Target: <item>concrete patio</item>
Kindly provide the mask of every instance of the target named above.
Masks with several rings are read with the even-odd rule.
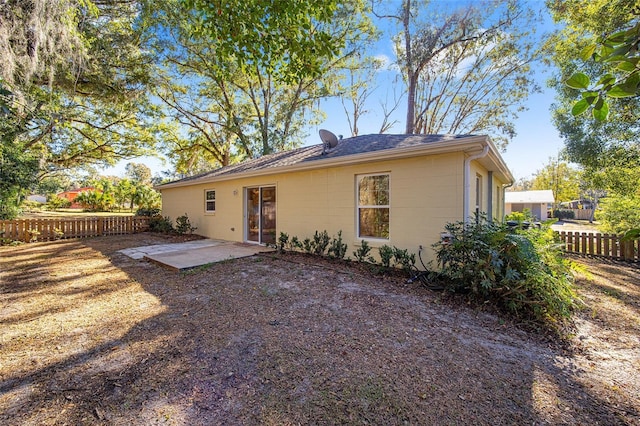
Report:
[[[147,260],[175,270],[184,270],[204,265],[244,257],[248,257],[259,253],[275,251],[274,249],[259,245],[209,239],[205,239],[179,243],[164,244],[136,247],[118,251],[136,260]]]

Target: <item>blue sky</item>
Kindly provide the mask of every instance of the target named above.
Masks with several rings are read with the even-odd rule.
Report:
[[[525,105],[528,109],[520,113],[516,125],[517,136],[511,141],[502,155],[516,179],[529,178],[548,163],[550,157],[556,157],[563,146],[563,142],[552,123],[550,107],[554,99],[554,91],[546,87],[546,81],[551,74],[543,72],[543,67],[537,66],[535,73],[535,77],[543,93],[537,93],[530,96]],[[346,137],[350,135],[349,125],[341,103],[336,98],[322,102],[321,106],[327,117],[321,124],[308,128],[309,135],[304,145],[311,145],[320,143],[318,131],[323,128]],[[393,70],[379,73],[378,88],[370,98],[367,108],[371,113],[361,118],[359,134],[378,133],[383,114],[379,105],[380,99],[390,93],[390,82],[396,74]],[[102,174],[109,175],[124,176],[125,165],[130,162],[144,163],[151,168],[154,175],[172,166],[156,158],[144,157],[142,158],[122,161],[115,167],[103,170]],[[375,56],[383,55],[393,61],[394,57],[390,40],[383,37],[371,53]],[[530,0],[530,5],[545,12],[545,21],[541,28],[541,32],[553,30],[553,24],[542,1]],[[399,122],[387,133],[404,133],[405,100],[397,110],[395,116]],[[461,1],[435,0],[448,5],[459,5]]]

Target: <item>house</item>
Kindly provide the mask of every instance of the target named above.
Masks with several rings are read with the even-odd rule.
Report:
[[[78,203],[73,202],[79,194],[84,192],[93,191],[96,189],[93,187],[82,187],[80,188],[74,189],[62,192],[57,194],[58,197],[63,198],[71,202],[70,209],[80,209],[84,208]]]
[[[532,191],[513,191],[505,193],[505,214],[509,214],[513,212],[523,212],[526,208],[530,210],[533,216],[540,220],[545,220],[550,217],[550,205],[554,203],[555,201],[552,190],[534,190]]]
[[[321,144],[273,154],[218,169],[208,173],[175,181],[156,187],[162,194],[162,214],[174,219],[186,213],[200,234],[211,238],[260,244],[274,243],[281,232],[304,239],[326,229],[331,237],[341,231],[350,253],[366,240],[373,248],[388,244],[415,253],[422,246],[428,259],[432,256],[430,246],[438,241],[446,223],[471,219],[476,211],[486,212],[489,217],[502,219],[504,212],[504,188],[515,180],[489,137],[472,135],[393,135],[373,134],[353,137],[338,141],[334,136],[334,146]]]

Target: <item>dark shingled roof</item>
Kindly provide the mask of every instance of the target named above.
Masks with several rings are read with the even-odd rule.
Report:
[[[171,182],[170,184],[190,181],[241,173],[306,163],[325,159],[336,158],[379,151],[413,147],[422,145],[467,138],[475,135],[422,135],[408,134],[402,135],[380,134],[372,134],[348,138],[339,141],[336,147],[323,154],[323,145],[319,144],[263,156],[259,158],[245,161],[241,163],[220,168],[213,171]]]

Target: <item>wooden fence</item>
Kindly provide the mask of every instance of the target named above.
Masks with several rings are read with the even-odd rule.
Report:
[[[61,239],[94,237],[94,236],[131,234],[148,230],[150,217],[136,216],[115,216],[111,217],[92,217],[70,218],[66,217],[58,218],[36,219],[0,220],[0,238],[6,238],[11,240],[27,242],[36,241],[47,241]]]
[[[563,243],[566,252],[584,255],[597,256],[621,260],[637,262],[640,261],[640,241],[638,240],[621,242],[619,235],[609,234],[578,232],[567,232],[563,231],[558,233]]]
[[[567,209],[574,213],[574,219],[579,220],[588,220],[592,219],[593,209]]]

